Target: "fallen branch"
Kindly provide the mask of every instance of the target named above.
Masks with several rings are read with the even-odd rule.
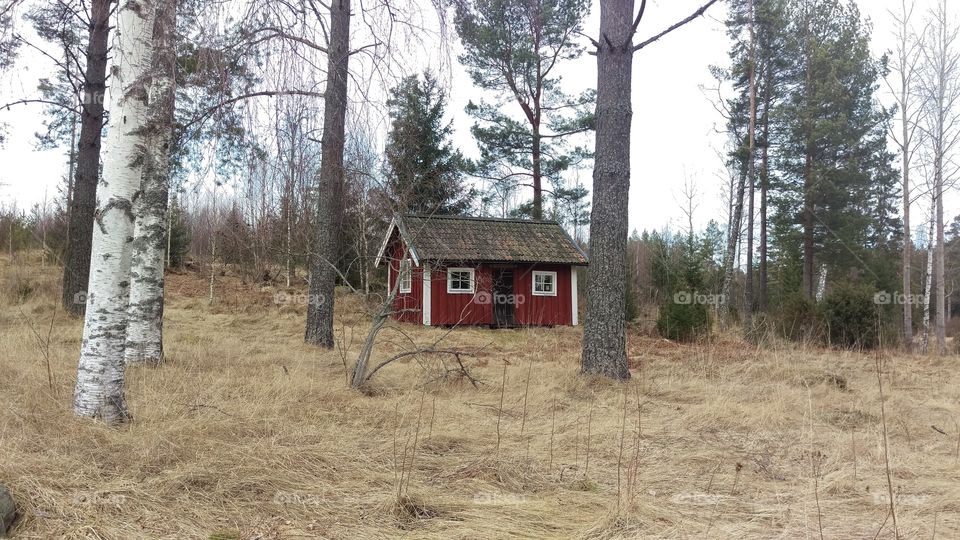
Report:
[[[474,387],[478,387],[480,381],[471,375],[461,359],[465,356],[472,356],[476,354],[454,349],[438,349],[431,346],[410,351],[406,351],[393,356],[385,360],[379,364],[364,377],[363,382],[366,383],[382,368],[398,360],[414,356],[429,354],[450,355],[454,357],[458,365],[458,369],[450,370],[458,373],[467,378]]]

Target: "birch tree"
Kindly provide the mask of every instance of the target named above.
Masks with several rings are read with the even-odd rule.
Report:
[[[167,209],[170,179],[170,153],[173,131],[175,92],[176,51],[175,42],[177,0],[157,0],[157,8],[153,26],[153,50],[149,76],[145,81],[148,98],[148,115],[142,132],[145,139],[141,185],[134,203],[135,226],[130,277],[129,322],[127,330],[125,356],[127,362],[134,363],[148,362],[156,364],[163,360],[163,321],[165,256],[167,245]]]
[[[627,222],[630,181],[630,143],[632,112],[632,62],[634,53],[701,15],[715,0],[711,0],[690,16],[651,38],[634,46],[633,39],[645,12],[646,0],[641,0],[640,10],[634,15],[634,0],[601,0],[600,30],[598,38],[591,40],[597,57],[598,71],[596,129],[596,149],[593,182],[593,205],[590,228],[590,245],[591,265],[587,288],[587,305],[582,346],[581,369],[585,373],[621,380],[630,378],[626,354],[626,323],[625,319]]]
[[[895,24],[894,35],[896,39],[895,49],[891,57],[890,68],[893,79],[887,79],[887,84],[897,104],[899,126],[891,126],[890,134],[901,155],[902,199],[903,240],[901,266],[902,288],[903,297],[909,300],[902,305],[902,328],[904,345],[908,351],[912,349],[913,337],[913,322],[912,318],[913,302],[909,301],[911,297],[911,260],[913,248],[910,223],[911,197],[911,188],[910,177],[912,162],[916,149],[914,142],[921,110],[914,81],[917,74],[921,55],[921,46],[911,27],[911,21],[915,3],[902,0],[900,12],[890,12]]]
[[[134,226],[133,201],[139,187],[146,143],[144,128],[147,124],[148,94],[144,79],[150,70],[154,11],[151,3],[140,0],[123,0],[119,8],[112,70],[111,113],[104,161],[103,182],[98,205],[92,243],[92,252],[87,304],[75,395],[74,407],[76,415],[98,419],[110,424],[124,422],[128,416],[124,393],[124,356],[130,288],[129,277]]]
[[[924,64],[919,77],[923,101],[923,120],[922,127],[931,165],[934,204],[932,209],[935,226],[935,237],[931,248],[933,252],[933,281],[936,285],[934,293],[934,323],[938,352],[943,355],[946,351],[945,330],[946,319],[944,245],[944,218],[943,199],[946,185],[955,181],[958,170],[952,159],[960,138],[960,37],[958,24],[948,13],[946,0],[942,0],[931,12],[922,49]]]

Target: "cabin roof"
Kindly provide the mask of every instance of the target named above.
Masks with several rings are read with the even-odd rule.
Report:
[[[377,260],[379,264],[389,243],[397,230],[410,247],[410,255],[418,265],[423,261],[466,261],[489,262],[545,263],[579,265],[588,265],[588,257],[559,224],[552,221],[533,221],[529,220],[449,216],[404,215],[396,218],[392,221]]]

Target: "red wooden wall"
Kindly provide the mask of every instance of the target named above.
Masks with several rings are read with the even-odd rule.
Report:
[[[411,289],[409,293],[402,293],[398,291],[393,304],[393,318],[403,322],[422,323],[422,307],[423,269],[414,265],[411,260],[412,272]],[[388,262],[390,266],[389,275],[389,290],[393,290],[399,275],[399,264],[404,252],[401,243],[397,242],[388,250],[389,256]]]
[[[431,324],[437,326],[464,325],[487,325],[494,323],[494,311],[492,289],[493,266],[481,263],[469,263],[442,265],[431,263]],[[514,266],[515,323],[522,326],[572,325],[572,308],[571,265],[526,264]],[[398,292],[393,304],[394,310],[393,318],[399,321],[422,324],[423,276],[424,267],[412,266],[411,292],[407,293]],[[447,267],[466,267],[475,269],[475,294],[453,294],[447,292]],[[532,290],[533,270],[552,271],[557,273],[557,296],[534,296]],[[387,251],[390,270],[389,286],[392,290],[399,275],[399,260],[403,255],[402,242],[395,242]],[[502,268],[503,264],[494,266]]]
[[[539,265],[518,266],[515,270],[514,289],[517,296],[516,321],[518,325],[572,325],[572,306],[571,267],[564,265]],[[557,296],[534,296],[532,292],[533,270],[544,271],[552,271],[557,273]]]
[[[475,268],[475,294],[447,294],[447,266],[434,266],[431,276],[432,325],[477,325],[493,323],[493,307],[491,298],[491,271],[488,266],[480,264],[458,264],[451,267],[462,267]]]

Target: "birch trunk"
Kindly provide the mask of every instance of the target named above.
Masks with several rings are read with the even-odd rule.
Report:
[[[143,133],[147,110],[147,91],[144,85],[144,77],[150,68],[153,13],[149,3],[133,0],[124,0],[119,8],[115,52],[112,74],[111,111],[103,175],[104,180],[92,240],[92,253],[83,339],[78,370],[74,407],[76,415],[99,419],[109,423],[121,423],[128,417],[124,394],[124,349],[126,334],[132,236],[134,231],[133,200],[139,187],[145,143]]]
[[[585,373],[621,380],[630,378],[626,353],[625,320],[627,219],[630,182],[630,148],[632,113],[633,8],[634,0],[611,0],[601,2],[600,33],[596,48],[598,69],[595,167],[593,178],[593,204],[590,228],[590,271],[587,283],[587,308],[582,346],[581,369]]]
[[[169,194],[170,156],[174,116],[176,59],[175,36],[177,0],[158,0],[153,30],[153,54],[148,92],[149,110],[144,132],[147,140],[140,192],[134,204],[134,213],[136,217],[131,267],[129,318],[125,356],[127,362],[160,364],[163,359],[163,341],[164,273],[167,238],[167,207]]]
[[[305,342],[331,349],[334,345],[333,327],[335,290],[337,271],[335,267],[340,238],[340,216],[344,178],[343,158],[345,142],[345,119],[347,104],[347,92],[350,33],[350,0],[332,0],[330,4],[331,21],[330,26],[330,42],[328,54],[328,76],[326,89],[323,132],[321,144],[320,195],[319,200],[316,243],[311,255],[309,284],[310,289],[305,336]]]
[[[81,124],[78,145],[76,151],[76,165],[70,180],[72,184],[69,201],[67,242],[63,259],[62,304],[66,311],[77,316],[82,315],[84,311],[91,261],[91,248],[97,199],[97,187],[100,170],[101,140],[103,123],[110,26],[110,16],[112,0],[92,0],[91,5],[90,31],[86,54],[86,62],[81,109]]]
[[[935,299],[936,303],[935,326],[938,354],[945,355],[947,351],[945,327],[946,323],[945,268],[945,260],[944,211],[943,206],[944,184],[943,173],[941,168],[938,176],[937,197],[935,206],[936,240],[934,254],[934,271],[936,278],[936,288]]]
[[[924,335],[922,349],[924,353],[928,352],[930,332],[930,305],[931,301],[934,255],[934,248],[935,216],[932,211],[929,227],[927,249],[927,261],[925,281],[923,320]],[[936,203],[934,199],[932,208],[936,208]],[[936,199],[936,194],[933,198]]]

